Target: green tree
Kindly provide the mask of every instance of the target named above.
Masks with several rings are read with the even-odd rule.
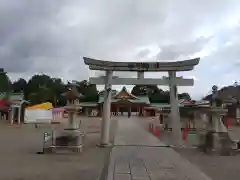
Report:
[[[52,78],[53,83],[52,84],[51,89],[52,87],[53,97],[53,104],[56,106],[62,106],[66,105],[66,100],[61,94],[67,91],[66,85],[64,84],[60,78]]]
[[[148,95],[148,91],[146,90],[148,90],[147,85],[135,85],[132,90],[131,93],[132,94],[136,96],[139,96]]]
[[[81,101],[90,102],[97,102],[99,97],[96,85],[95,84],[91,84],[86,80],[84,80],[79,82],[77,81],[74,82],[79,86],[77,86],[78,90],[83,96],[83,98],[81,98]]]
[[[65,88],[65,86],[62,82],[61,79],[52,78],[49,76],[44,74],[42,75],[33,75],[31,79],[28,81],[26,89],[26,96],[28,100],[34,104],[41,103],[48,101],[53,103],[55,106],[57,103],[62,101],[58,101],[61,99],[61,93],[64,92]]]
[[[189,100],[190,101],[191,100],[191,96],[187,93],[186,92],[184,93],[178,94],[178,98],[181,99]]]
[[[150,102],[153,103],[169,103],[170,101],[170,95],[169,91],[162,91],[164,90],[161,91],[157,93],[155,93],[149,97]]]
[[[147,95],[148,95],[149,99],[151,103],[169,103],[170,101],[170,92],[168,91],[164,91],[161,89],[159,89],[157,85],[135,85],[132,90],[131,93],[136,96]],[[187,93],[183,93],[178,95],[181,99],[184,99],[191,100],[191,98],[189,94]]]
[[[16,80],[18,81],[13,82],[12,87],[12,91],[15,92],[20,93],[21,92],[25,92],[25,89],[27,85],[27,83],[25,79],[19,78],[21,79]]]
[[[0,71],[0,92],[11,92],[11,82],[7,74],[4,70],[4,69],[1,68]]]
[[[149,99],[151,103],[158,103],[160,102],[165,103],[169,102],[169,94],[168,92],[164,92],[161,88],[160,90],[157,85],[138,85],[134,86],[131,93],[136,96],[147,95],[148,95]]]

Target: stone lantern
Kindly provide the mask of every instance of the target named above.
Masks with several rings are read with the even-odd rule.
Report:
[[[68,113],[68,117],[69,121],[68,125],[68,129],[78,129],[79,127],[79,125],[77,125],[76,116],[78,111],[82,109],[80,108],[82,107],[78,106],[79,102],[79,98],[83,97],[83,95],[82,94],[78,92],[77,87],[79,85],[75,84],[70,84],[68,87],[68,91],[62,94],[66,99],[67,101],[67,106],[64,107],[64,108]]]
[[[71,84],[68,91],[62,94],[62,95],[66,97],[68,103],[66,104],[68,105],[63,108],[68,112],[68,123],[67,128],[64,129],[55,139],[55,144],[52,146],[55,148],[65,148],[72,149],[78,152],[81,152],[83,146],[85,133],[82,130],[80,126],[82,125],[82,121],[81,120],[77,120],[77,116],[76,118],[77,113],[81,108],[78,104],[77,102],[78,98],[82,97],[81,93],[78,92],[75,84]]]
[[[206,152],[213,149],[219,149],[221,153],[221,154],[225,154],[225,155],[230,153],[232,142],[229,136],[227,129],[223,123],[222,121],[222,117],[227,113],[227,109],[223,109],[217,101],[219,100],[218,97],[218,90],[217,86],[213,86],[212,89],[212,97],[210,102],[211,106],[209,107],[195,107],[195,113],[200,114],[203,119],[204,116],[204,119],[198,120],[198,123],[202,123],[205,124],[204,127],[204,132],[199,133],[199,147],[205,151]]]

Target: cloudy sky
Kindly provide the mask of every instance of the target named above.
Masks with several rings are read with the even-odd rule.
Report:
[[[100,59],[119,61],[151,61],[184,60],[188,58],[197,57],[201,58],[200,64],[191,72],[179,73],[179,76],[195,78],[195,87],[178,88],[180,92],[186,91],[196,98],[201,97],[209,92],[213,83],[221,87],[239,80],[240,60],[240,0],[129,0],[0,0],[0,66],[5,69],[13,80],[23,77],[27,78],[34,73],[45,73],[65,79],[73,79],[82,80],[99,73],[89,71],[83,62],[83,55]],[[167,74],[163,73],[149,73],[145,76],[156,78]],[[119,73],[120,76],[136,76],[133,74]]]

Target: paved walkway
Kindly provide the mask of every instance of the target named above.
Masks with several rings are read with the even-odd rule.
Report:
[[[137,121],[137,118],[133,117],[130,119],[126,117],[122,117],[118,119],[118,127],[115,138],[115,143],[110,157],[110,161],[109,165],[108,170],[107,180],[212,180],[204,174],[196,167],[188,161],[184,159],[176,152],[173,149],[165,147],[165,144],[152,135],[146,131],[141,126]]]

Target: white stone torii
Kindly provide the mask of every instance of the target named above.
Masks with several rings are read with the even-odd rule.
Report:
[[[182,86],[193,86],[195,80],[191,79],[185,79],[181,77],[176,77],[176,71],[191,71],[199,62],[199,58],[182,61],[170,62],[141,62],[143,63],[135,62],[117,62],[97,60],[91,58],[83,57],[85,64],[89,65],[89,69],[94,70],[98,70],[105,71],[106,73],[105,77],[96,77],[90,78],[90,83],[97,84],[105,84],[105,94],[103,112],[103,117],[101,133],[101,139],[100,146],[108,146],[109,142],[110,122],[111,93],[111,89],[112,85],[139,85],[143,84],[150,85],[168,85],[170,90],[171,117],[172,127],[172,132],[173,144],[178,146],[182,144],[181,126],[179,110],[178,102],[177,89],[177,85]],[[113,71],[134,71],[138,73],[138,78],[123,78],[113,77]],[[144,78],[144,72],[159,72],[162,71],[168,71],[169,77],[164,77],[160,79],[154,79]]]

